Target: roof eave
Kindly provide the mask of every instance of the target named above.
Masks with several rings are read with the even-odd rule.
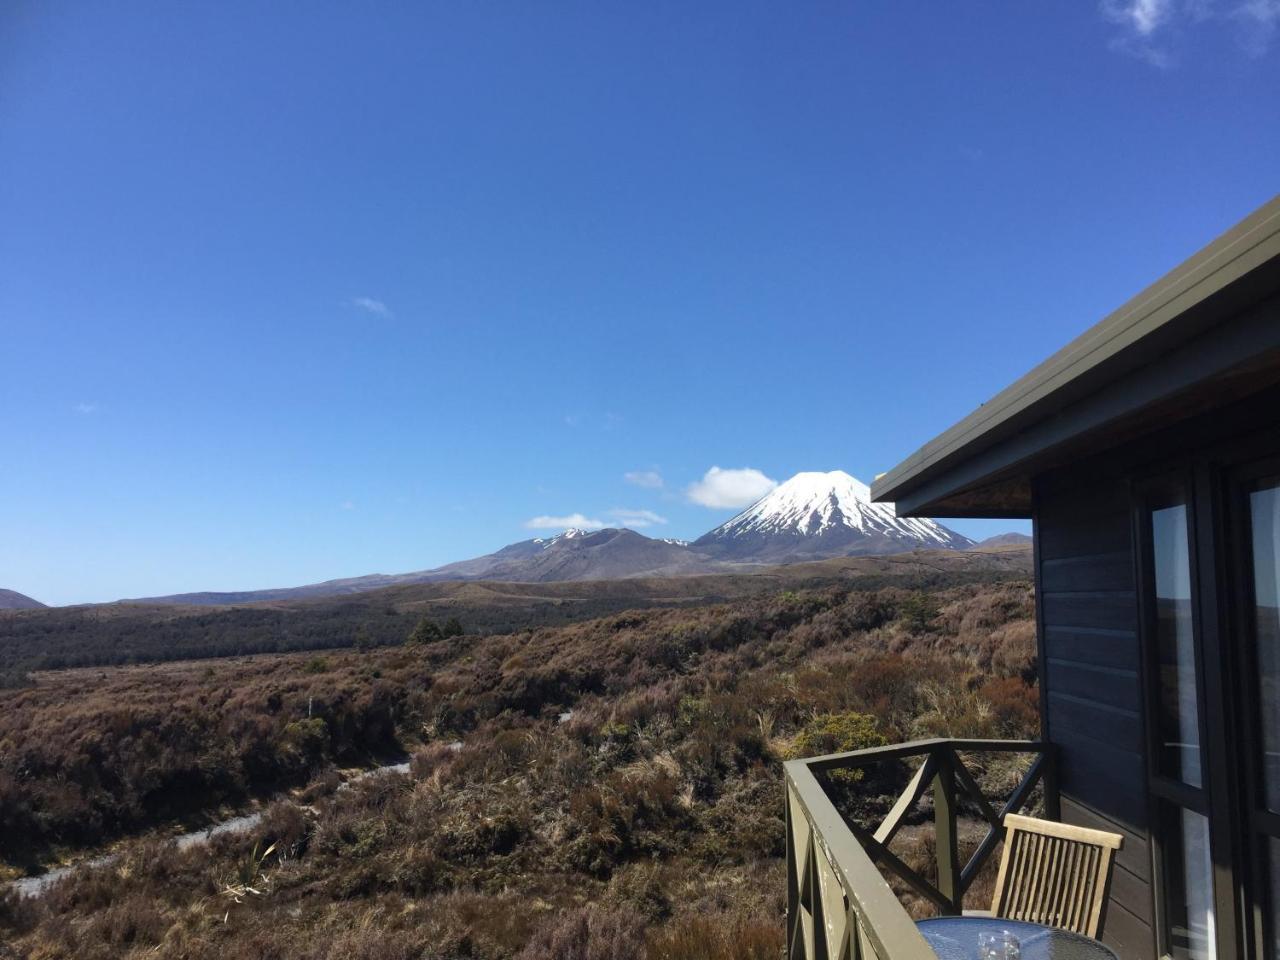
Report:
[[[1027,431],[1155,356],[1168,351],[1227,318],[1249,301],[1275,288],[1280,275],[1280,201],[1278,196],[945,432],[931,441],[872,483],[872,500],[897,502],[904,515],[969,516],[1023,515],[995,512],[972,493],[1003,478],[998,473],[981,476],[959,468],[989,448]],[[947,513],[957,508],[956,497],[968,491],[971,503],[965,514]],[[1022,461],[1035,457],[1036,449],[1023,449]],[[1007,482],[1010,463],[1002,464]]]

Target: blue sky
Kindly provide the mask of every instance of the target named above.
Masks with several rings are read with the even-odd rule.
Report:
[[[434,566],[528,537],[534,517],[631,522],[653,535],[694,537],[732,515],[731,497],[697,485],[713,466],[783,479],[800,470],[845,469],[868,482],[1273,195],[1280,184],[1280,0],[983,3],[728,3],[150,4],[5,3],[0,20],[0,584],[55,604],[202,589],[255,588]],[[958,520],[954,528],[978,537],[1011,525]]]

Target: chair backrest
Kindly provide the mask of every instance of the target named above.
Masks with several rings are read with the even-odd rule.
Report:
[[[1123,845],[1123,837],[1117,834],[1008,813],[1004,819],[1006,832],[992,908],[994,916],[1049,925],[1093,937],[1097,936],[1104,906],[1115,853]]]

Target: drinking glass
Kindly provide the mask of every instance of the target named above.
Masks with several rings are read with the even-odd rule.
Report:
[[[980,933],[978,938],[979,960],[1020,960],[1021,954],[1020,942],[1010,931],[1006,930]]]

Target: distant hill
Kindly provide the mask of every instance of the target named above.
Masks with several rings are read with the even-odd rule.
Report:
[[[645,576],[672,576],[718,572],[729,568],[710,559],[681,541],[650,538],[629,529],[607,529],[596,531],[571,529],[553,538],[529,540],[514,544],[488,556],[449,565],[428,572],[423,581],[462,579],[489,579],[522,582],[543,582],[612,579]]]
[[[897,517],[892,504],[872,504],[868,488],[846,472],[799,473],[742,512],[693,542],[651,538],[626,528],[592,531],[569,529],[554,537],[529,539],[505,546],[496,552],[430,569],[400,574],[375,574],[291,587],[229,592],[196,592],[120,601],[126,603],[189,605],[224,605],[352,595],[394,586],[449,581],[486,580],[535,583],[701,575],[750,571],[764,566],[855,556],[887,555],[921,549],[965,550],[974,546],[972,541],[929,519]]]
[[[977,549],[977,550],[1009,547],[1030,546],[1033,542],[1033,538],[1028,535],[1016,532],[1009,532],[989,537],[979,542],[969,549]]]
[[[20,610],[45,608],[47,606],[26,595],[7,589],[0,589],[0,610]]]
[[[570,529],[554,537],[530,539],[506,546],[494,553],[428,570],[395,575],[377,574],[294,587],[234,592],[198,592],[120,601],[132,604],[223,605],[358,594],[393,586],[449,581],[488,580],[513,582],[542,582],[615,579],[648,576],[673,576],[724,572],[735,569],[733,565],[717,562],[679,541],[650,538],[628,529],[607,529],[596,531]]]
[[[873,590],[892,585],[913,590],[949,585],[1030,579],[1030,551],[1012,549],[995,552],[938,550],[903,553],[884,557],[853,557],[771,567],[743,573],[539,582],[477,580],[403,584],[351,595],[294,598],[228,606],[130,603],[0,612],[0,672],[135,662],[179,660],[273,652],[401,643],[423,614],[439,621],[456,616],[469,634],[503,633],[566,624],[641,608],[686,606],[729,601],[775,591],[834,587],[853,590]]]

